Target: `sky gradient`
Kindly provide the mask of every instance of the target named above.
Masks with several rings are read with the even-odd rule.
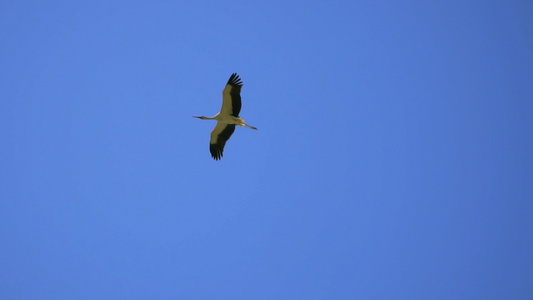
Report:
[[[533,1],[456,1],[436,3],[424,1],[315,1],[299,2],[199,1],[187,3],[172,1],[94,1],[87,3],[67,1],[0,1],[0,239],[0,299],[533,299]],[[243,79],[241,116],[258,131],[238,127],[226,145],[223,159],[215,162],[209,154],[209,136],[216,122],[193,119],[194,115],[212,116],[220,110],[222,89],[233,71]]]

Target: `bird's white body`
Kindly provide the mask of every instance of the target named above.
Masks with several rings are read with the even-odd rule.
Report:
[[[222,156],[224,147],[226,142],[231,136],[235,129],[235,125],[242,127],[247,127],[256,130],[258,128],[246,124],[244,119],[240,118],[239,115],[241,108],[241,100],[240,93],[242,86],[242,81],[236,73],[233,73],[227,83],[223,91],[222,90],[223,101],[221,109],[219,113],[212,117],[198,116],[194,117],[205,120],[216,120],[217,124],[211,133],[210,148],[211,155],[215,160],[219,160]]]
[[[231,124],[236,125],[240,127],[247,127],[256,130],[258,129],[245,123],[245,120],[239,117],[237,117],[229,115],[222,115],[220,112],[213,117],[207,117],[203,116],[197,117],[197,118],[205,120],[216,120],[219,122],[226,124]]]

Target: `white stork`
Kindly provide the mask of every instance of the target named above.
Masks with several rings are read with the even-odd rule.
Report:
[[[222,90],[223,101],[221,109],[214,117],[194,116],[196,118],[207,120],[216,120],[217,124],[211,133],[210,146],[210,150],[212,157],[216,160],[220,160],[223,155],[223,151],[225,144],[235,130],[235,125],[242,127],[247,127],[256,130],[258,128],[246,124],[244,119],[240,118],[239,115],[241,108],[241,98],[240,94],[243,84],[237,73],[233,73],[230,77],[223,91]]]

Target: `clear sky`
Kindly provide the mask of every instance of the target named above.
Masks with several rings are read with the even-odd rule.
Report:
[[[0,1],[0,299],[533,299],[533,1]],[[243,79],[241,116],[259,131],[239,127],[226,145],[223,160],[214,162],[209,153],[209,136],[216,122],[193,119],[193,115],[215,115],[221,107],[221,91],[233,71]]]

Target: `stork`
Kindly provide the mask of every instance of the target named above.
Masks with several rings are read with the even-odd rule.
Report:
[[[239,115],[241,108],[241,98],[240,94],[243,84],[237,73],[233,73],[230,77],[222,93],[223,100],[221,110],[214,117],[194,116],[193,117],[205,120],[216,120],[217,124],[211,133],[210,146],[210,152],[212,157],[216,160],[220,160],[223,155],[224,146],[235,130],[235,125],[242,127],[247,127],[256,130],[258,128],[246,124],[244,119],[240,118]]]

